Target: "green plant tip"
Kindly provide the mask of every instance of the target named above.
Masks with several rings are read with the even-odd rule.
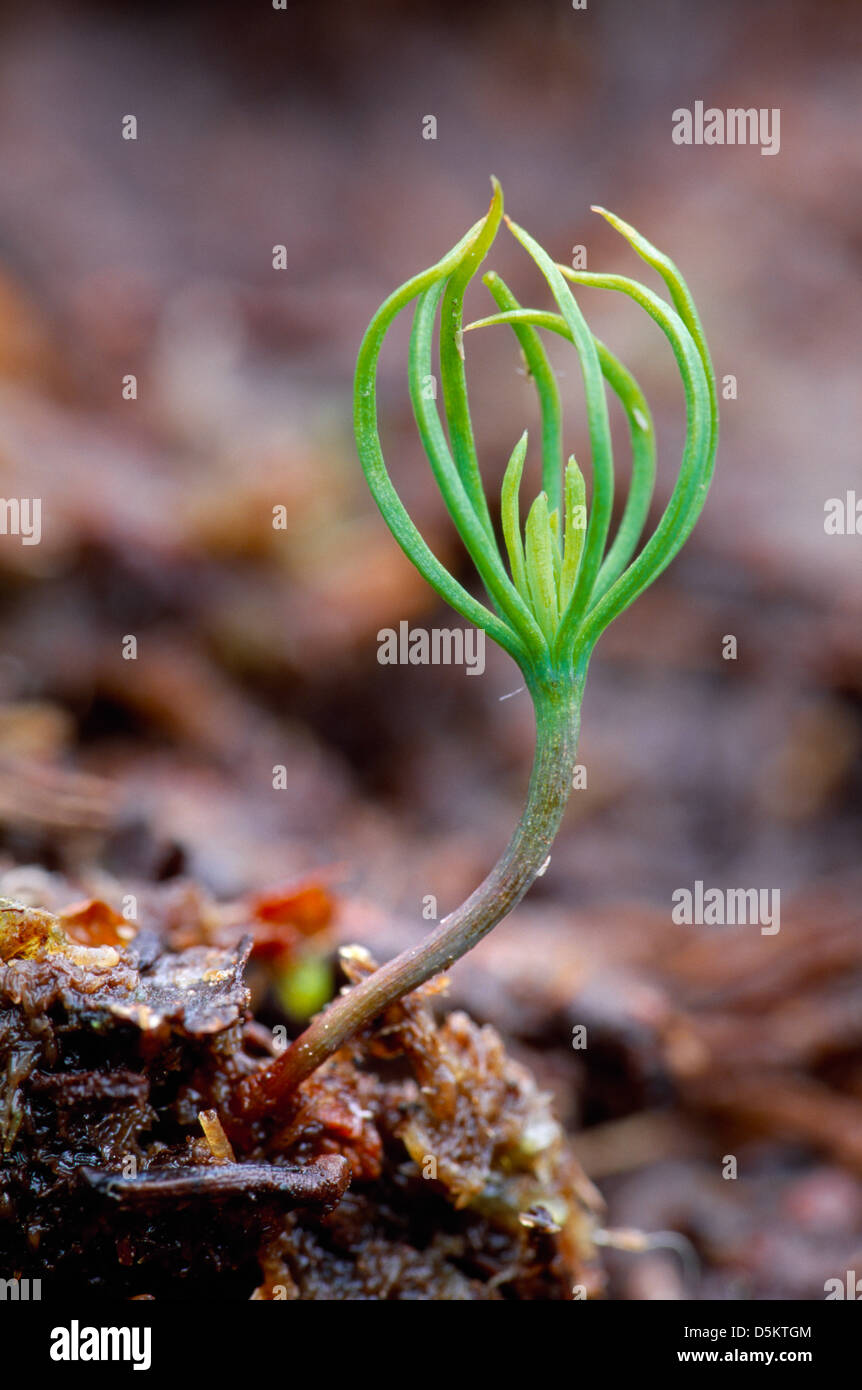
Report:
[[[689,535],[706,499],[717,443],[717,405],[714,376],[705,339],[691,294],[674,263],[619,216],[595,208],[661,277],[670,295],[670,303],[640,283],[620,276],[577,272],[556,263],[540,245],[503,212],[503,194],[494,178],[490,210],[445,257],[390,296],[370,325],[358,361],[355,392],[357,445],[371,490],[395,538],[439,594],[469,621],[479,625],[517,661],[531,684],[585,669],[599,635],[665,569]],[[381,345],[397,315],[412,301],[418,301],[409,379],[420,436],[447,509],[485,587],[487,605],[473,595],[437,560],[408,517],[385,469],[376,422],[376,371]],[[501,547],[496,535],[476,447],[468,398],[465,335],[475,329],[508,323],[516,335],[541,407],[542,478],[522,529],[519,500],[527,461],[527,432],[519,440],[505,469],[500,500]],[[620,291],[642,306],[668,338],[680,368],[686,408],[686,442],[674,491],[652,535],[643,539],[656,477],[655,440],[649,406],[631,374],[591,332],[571,289],[572,284]],[[553,310],[524,309],[493,270],[482,276],[499,312],[464,325],[462,302],[504,222],[535,263],[554,301]],[[563,337],[575,348],[583,374],[591,455],[591,499],[583,474],[572,457],[564,468],[559,391],[541,336],[542,329]],[[632,459],[630,487],[616,535],[610,540],[615,474],[607,411],[607,386],[619,398],[629,424]],[[440,378],[443,416],[422,385]],[[436,368],[431,350],[439,321],[439,352]]]

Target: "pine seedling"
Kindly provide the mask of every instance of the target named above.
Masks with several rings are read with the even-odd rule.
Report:
[[[498,312],[464,326],[464,293],[485,258],[503,221],[503,193],[495,179],[489,212],[442,259],[391,294],[373,317],[360,347],[355,378],[354,417],[357,448],[370,490],[395,540],[434,590],[468,621],[494,639],[519,665],[535,709],[536,753],[523,814],[503,855],[475,891],[425,937],[334,1000],[281,1056],[239,1084],[235,1098],[237,1115],[252,1121],[274,1111],[317,1066],[396,1000],[454,964],[514,908],[546,865],[572,787],[584,684],[598,636],[663,572],[685,542],[703,508],[714,465],[718,429],[715,381],[706,341],[691,294],[674,263],[619,217],[596,208],[664,282],[670,300],[624,276],[579,272],[557,264],[527,232],[506,218],[509,230],[536,264],[556,305],[555,311],[524,309],[497,274],[483,276]],[[517,338],[538,395],[541,420],[542,485],[522,524],[521,491],[528,444],[526,433],[517,441],[505,472],[500,500],[502,548],[497,539],[477,456],[467,391],[464,343],[468,331],[508,324]],[[636,380],[606,346],[594,337],[569,286],[573,284],[619,291],[644,309],[670,342],[682,380],[686,411],[686,438],[675,486],[652,535],[641,545],[656,481],[656,443],[651,413]],[[443,501],[486,592],[487,604],[467,590],[434,554],[406,510],[388,474],[378,431],[377,374],[381,348],[396,318],[414,304],[407,375],[416,425]],[[573,457],[564,466],[559,389],[539,329],[563,336],[577,352],[583,378],[591,462],[591,495],[588,505],[584,475]],[[608,545],[615,481],[606,387],[618,398],[627,419],[632,458],[628,495],[612,543]],[[443,418],[426,382],[440,376]],[[439,321],[439,349],[435,374],[434,335]]]

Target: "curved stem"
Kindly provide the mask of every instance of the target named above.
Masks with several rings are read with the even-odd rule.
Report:
[[[572,786],[580,718],[580,707],[586,670],[583,662],[576,674],[556,672],[529,681],[536,712],[536,747],[525,810],[504,854],[476,890],[422,941],[410,947],[331,1003],[281,1056],[241,1082],[234,1093],[234,1110],[243,1120],[254,1120],[276,1109],[322,1062],[393,1002],[449,967],[475,945],[520,901],[544,866],[561,821]]]

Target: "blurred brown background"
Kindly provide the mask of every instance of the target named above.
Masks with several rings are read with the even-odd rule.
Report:
[[[495,652],[481,680],[457,668],[379,666],[376,632],[405,618],[428,627],[451,622],[398,552],[369,500],[351,442],[350,381],[360,334],[383,296],[453,243],[487,206],[489,173],[501,178],[510,211],[561,261],[584,243],[591,269],[644,270],[588,205],[610,206],[678,261],[701,309],[718,375],[738,378],[738,400],[723,403],[716,485],[686,553],[599,644],[582,718],[588,790],[576,793],[549,872],[517,915],[454,973],[453,996],[500,1026],[553,1089],[618,1224],[683,1231],[701,1257],[697,1278],[668,1256],[616,1257],[612,1292],[619,1297],[823,1297],[823,1280],[862,1263],[862,942],[859,905],[862,810],[862,536],[824,534],[824,501],[859,491],[862,147],[859,8],[849,3],[608,3],[525,5],[192,6],[4,5],[0,9],[0,459],[4,497],[42,497],[42,544],[0,543],[0,841],[7,865],[37,864],[79,886],[194,880],[222,898],[325,869],[340,898],[336,934],[362,937],[384,955],[421,929],[420,901],[434,893],[443,914],[472,888],[508,837],[524,790],[532,745],[532,714],[513,665]],[[638,375],[657,416],[661,500],[671,488],[683,435],[680,383],[659,331],[620,296],[582,295],[592,327]],[[498,329],[468,343],[474,418],[491,486],[535,407],[513,343]],[[412,426],[402,364],[395,349],[385,355],[380,408],[393,472],[422,530],[466,578]],[[671,926],[670,894],[693,883],[781,890],[781,934]],[[781,150],[674,145],[671,112],[694,104],[781,109]],[[490,260],[528,303],[548,300],[524,256],[503,235]],[[587,458],[575,363],[553,348],[567,402],[568,446]],[[598,1045],[573,1055],[570,1026],[588,1020]],[[723,1154],[740,1156],[740,1179],[721,1180]],[[138,400],[121,399],[124,374],[137,375]],[[272,765],[288,768],[288,790],[272,790]],[[120,138],[127,113],[138,117],[138,141]],[[124,635],[138,637],[138,660],[121,659]],[[288,530],[271,528],[275,504],[288,507]],[[737,637],[738,660],[722,660],[724,635]],[[276,243],[287,245],[287,270],[271,268]],[[437,117],[437,140],[421,138],[425,115]]]

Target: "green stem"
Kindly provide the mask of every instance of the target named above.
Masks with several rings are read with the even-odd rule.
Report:
[[[481,940],[520,901],[545,866],[570,794],[575,764],[581,701],[586,671],[584,662],[576,674],[553,672],[528,680],[536,711],[536,747],[527,800],[520,822],[501,858],[476,890],[422,941],[410,947],[331,1003],[281,1056],[241,1083],[235,1093],[235,1114],[248,1122],[273,1111],[328,1057],[391,1004],[450,966]]]

